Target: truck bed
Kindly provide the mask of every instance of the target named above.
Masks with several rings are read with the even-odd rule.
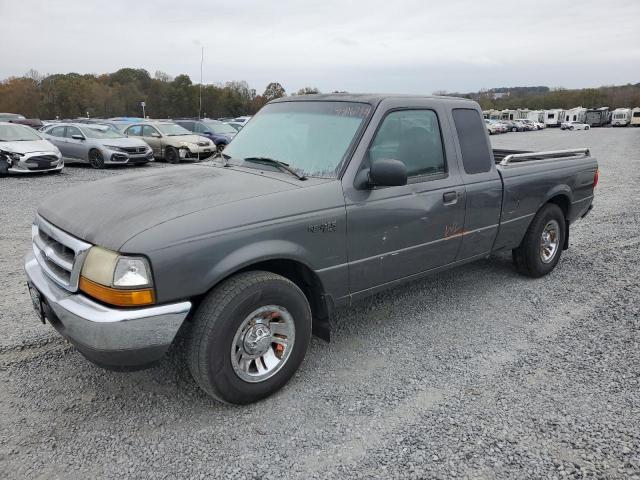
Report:
[[[586,148],[579,149],[535,152],[516,150],[493,150],[496,167],[503,184],[503,192],[502,209],[500,217],[500,229],[494,245],[494,250],[515,248],[541,205],[553,198],[566,212],[568,223],[573,222],[588,212],[593,199],[593,184],[598,162]]]

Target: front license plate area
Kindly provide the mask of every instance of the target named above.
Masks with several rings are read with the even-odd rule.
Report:
[[[27,285],[32,302],[35,313],[39,320],[44,324],[45,322],[45,317],[42,303],[42,299],[40,294],[38,290],[32,285],[29,282]]]

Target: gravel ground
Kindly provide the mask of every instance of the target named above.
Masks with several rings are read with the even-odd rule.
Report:
[[[11,478],[382,478],[640,478],[640,188],[640,129],[627,128],[569,132],[549,130],[491,137],[496,148],[553,149],[588,146],[600,161],[601,173],[594,212],[572,229],[571,246],[552,275],[535,281],[516,275],[508,255],[501,255],[392,290],[340,313],[333,319],[334,339],[330,344],[314,339],[302,369],[282,391],[265,401],[245,407],[222,406],[200,392],[175,353],[154,369],[133,373],[109,373],[87,362],[49,327],[36,322],[24,284],[21,259],[30,246],[29,227],[36,205],[48,194],[78,183],[115,175],[136,175],[163,165],[95,172],[85,168],[69,168],[60,176],[0,179],[0,274],[4,288],[0,303],[0,476]]]

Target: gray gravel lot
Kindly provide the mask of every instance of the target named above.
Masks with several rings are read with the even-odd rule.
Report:
[[[0,179],[0,275],[3,289],[0,298],[0,477],[13,478],[453,478],[640,478],[640,129],[608,129],[568,132],[552,129],[491,137],[496,148],[554,149],[588,146],[600,161],[601,173],[594,212],[572,228],[571,245],[552,274],[537,281],[517,276],[507,254],[475,263],[381,294],[337,315],[333,321],[334,339],[330,344],[314,339],[302,369],[280,393],[257,404],[239,408],[215,403],[198,390],[175,352],[154,369],[133,373],[113,373],[96,368],[33,316],[20,261],[30,246],[30,224],[37,204],[49,194],[73,185],[114,175],[137,175],[165,165],[97,171],[75,166],[58,176]]]

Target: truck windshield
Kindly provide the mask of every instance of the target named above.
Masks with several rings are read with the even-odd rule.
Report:
[[[295,101],[270,104],[264,107],[236,136],[224,151],[225,157],[230,157],[229,163],[234,164],[241,163],[250,168],[264,168],[264,166],[254,162],[243,163],[244,158],[269,158],[283,162],[303,176],[314,177],[335,178],[353,140],[371,111],[371,105],[362,103],[350,102]]]

